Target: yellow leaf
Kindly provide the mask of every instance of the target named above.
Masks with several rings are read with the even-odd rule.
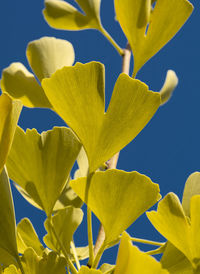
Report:
[[[23,188],[39,206],[45,211],[47,215],[51,214],[54,206],[62,191],[67,181],[69,174],[81,147],[80,143],[70,129],[62,127],[60,128],[56,127],[52,130],[44,132],[40,135],[35,129],[24,131],[18,127],[15,136],[11,150],[7,162],[7,166],[9,175],[12,180]]]
[[[58,39],[51,37],[44,37],[38,40],[35,40],[29,43],[27,49],[27,57],[30,65],[32,69],[35,73],[39,80],[41,80],[45,77],[50,77],[56,70],[65,66],[71,66],[74,61],[74,50],[72,44],[66,40]],[[12,98],[21,100],[24,106],[32,108],[33,107],[52,108],[52,107],[45,94],[42,88],[35,78],[35,76],[26,69],[23,64],[19,63],[12,63],[9,67],[5,68],[2,73],[1,88],[4,93],[8,93]]]
[[[17,269],[14,265],[10,265],[10,266],[5,269],[4,269],[3,273],[6,274],[21,274],[21,271]]]
[[[92,177],[89,187],[85,178],[78,178],[70,183],[72,188],[88,206],[100,220],[104,227],[106,235],[106,244],[117,239],[120,234],[126,229],[141,215],[158,201],[160,197],[159,192],[159,186],[151,182],[149,178],[136,172],[128,172],[116,170],[108,170],[104,172],[96,172]]]
[[[155,8],[151,12],[151,1],[147,0],[115,0],[115,6],[117,18],[130,44],[133,51],[134,59],[134,70],[133,75],[135,76],[141,67],[154,55],[176,34],[188,18],[193,10],[193,6],[189,1],[185,0],[157,0],[155,4]]]
[[[12,142],[16,128],[20,113],[21,113],[22,105],[18,100],[13,101],[8,95],[4,94],[3,93],[0,97],[0,115],[1,119],[0,124],[0,173],[1,173],[4,166],[12,144]]]
[[[81,274],[101,274],[102,272],[100,270],[90,269],[88,267],[84,266],[83,265],[78,273]]]
[[[90,172],[94,172],[97,168],[125,146],[142,130],[152,117],[160,105],[160,94],[149,91],[147,86],[138,80],[133,79],[124,74],[120,75],[116,83],[109,107],[106,114],[105,112],[104,92],[104,68],[102,64],[93,62],[84,65],[79,63],[72,67],[66,67],[58,71],[49,79],[43,79],[42,85],[48,98],[54,109],[74,131],[81,141],[87,154],[89,162]]]
[[[79,12],[75,7],[68,3],[64,1],[56,0],[45,0],[45,8],[43,11],[44,17],[50,26],[58,29],[75,30],[79,30],[83,29],[94,28],[101,29],[100,14],[100,10],[101,0],[76,0],[83,12],[83,13]]]
[[[140,251],[137,247],[133,246],[129,236],[125,231],[122,236],[122,237],[118,253],[117,261],[116,266],[114,273],[115,274],[166,274],[170,273],[166,270],[162,269],[162,265],[158,262],[152,257]]]
[[[171,97],[175,89],[178,84],[178,79],[176,73],[172,70],[168,70],[167,73],[165,81],[161,90],[160,91],[161,98],[162,104],[162,105],[166,103]]]

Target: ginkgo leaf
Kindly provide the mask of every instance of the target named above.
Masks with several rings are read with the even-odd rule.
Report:
[[[200,172],[193,172],[188,178],[185,184],[184,192],[183,194],[182,205],[186,215],[189,217],[190,217],[190,203],[192,196],[200,194]]]
[[[51,108],[51,105],[48,100],[42,88],[37,81],[32,73],[29,72],[23,64],[19,63],[12,63],[9,67],[5,68],[2,73],[1,88],[3,93],[8,93],[11,97],[15,99],[19,99],[22,101],[23,105],[31,108],[34,107],[44,107]]]
[[[154,55],[176,34],[188,18],[193,10],[193,6],[189,1],[185,0],[159,0],[155,1],[155,6],[153,10],[151,10],[151,1],[147,0],[115,0],[115,6],[117,18],[130,44],[133,51],[134,59],[134,70],[133,75],[135,76],[139,69]]]
[[[193,269],[191,264],[190,262],[181,251],[180,251],[169,242],[168,242],[162,257],[161,261],[160,261],[163,267],[164,268],[168,270],[170,274],[191,274],[193,273]]]
[[[10,265],[10,266],[5,269],[4,269],[3,273],[6,274],[21,274],[21,271],[17,269],[14,265]]]
[[[190,230],[190,226],[187,219],[180,202],[177,196],[173,193],[169,193],[160,203],[159,201],[157,212],[153,211],[146,213],[148,218],[157,230],[177,248],[186,255],[186,256],[191,262],[193,257],[190,243],[191,239]]]
[[[22,263],[25,273],[30,274],[57,274],[66,274],[66,270],[65,269],[66,265],[66,261],[63,257],[59,257],[55,252],[50,252],[49,254],[42,258],[38,256],[32,248],[28,248],[24,253],[22,257]]]
[[[100,270],[105,274],[109,274],[114,273],[115,265],[111,265],[106,263],[102,265],[101,264]]]
[[[85,266],[82,266],[79,272],[77,273],[82,274],[100,274],[103,273],[99,270],[93,269],[91,269]]]
[[[131,240],[129,236],[125,231],[122,236],[122,237],[118,253],[116,267],[114,273],[115,274],[141,274],[139,273],[146,274],[166,274],[170,273],[168,271],[163,269],[161,264],[158,262],[152,257],[142,252],[135,246],[133,246]]]
[[[71,43],[65,40],[61,39],[57,39],[53,37],[42,37],[41,39],[30,42],[28,45],[26,53],[27,54],[27,58],[32,69],[39,80],[42,81],[43,78],[47,78],[51,76],[55,71],[65,66],[71,66],[74,62],[75,56],[73,47]]]
[[[161,90],[160,91],[161,98],[162,104],[162,105],[168,102],[168,101],[171,97],[175,89],[178,84],[178,78],[176,74],[173,70],[168,70],[167,72],[165,81]]]
[[[14,264],[17,266],[19,261],[18,250],[17,252],[16,231],[15,216],[13,202],[12,197],[9,180],[6,169],[4,168],[0,175],[0,213],[1,211],[0,218],[0,264],[6,266],[10,264]]]
[[[76,250],[77,256],[79,260],[80,262],[80,260],[84,260],[88,258],[89,258],[89,248],[88,246],[85,246],[81,247],[76,247]],[[74,259],[73,251],[70,249],[71,260],[73,261]]]
[[[48,217],[51,213],[56,202],[63,190],[69,176],[69,174],[81,147],[80,143],[70,129],[62,127],[56,127],[52,130],[44,132],[40,135],[35,129],[31,130],[27,129],[26,134],[19,126],[16,131],[12,147],[7,162],[7,166],[9,175],[12,180],[23,188],[46,213]]]
[[[70,184],[73,189],[95,214],[104,226],[106,237],[106,244],[117,239],[120,234],[126,229],[141,215],[158,201],[160,197],[159,192],[159,186],[151,182],[149,178],[136,172],[128,172],[116,170],[108,170],[104,172],[95,172],[88,187],[87,178],[79,178],[71,182]]]
[[[78,11],[75,7],[68,3],[64,1],[60,0],[45,0],[45,8],[43,11],[44,17],[50,26],[58,29],[71,30],[80,30],[84,29],[93,28],[100,29],[101,27],[100,14],[100,10],[101,0],[76,0],[81,9],[82,9],[83,13]]]
[[[23,254],[25,250],[29,247],[32,247],[37,254],[38,256],[42,256],[45,248],[43,246],[40,242],[40,241],[37,235],[31,222],[28,218],[24,218],[18,223],[17,228],[17,240],[18,252],[22,254]]]
[[[106,114],[105,112],[104,92],[104,68],[102,64],[93,62],[84,65],[79,63],[72,67],[65,67],[53,74],[51,78],[42,80],[42,85],[48,98],[54,109],[74,131],[81,141],[87,154],[90,168],[90,173],[94,171],[102,164],[109,159],[136,137],[138,133],[142,130],[152,117],[160,105],[160,94],[149,91],[147,86],[138,80],[133,79],[124,74],[120,75],[116,83],[109,107]]]
[[[79,169],[77,169],[74,175],[74,179],[76,179],[80,177],[86,177],[88,173],[89,165],[89,164],[86,152],[85,153],[84,147],[82,147],[77,158],[77,162]]]
[[[0,124],[0,173],[1,173],[6,161],[9,152],[12,144],[12,142],[16,128],[20,113],[21,113],[22,105],[20,101],[16,100],[13,101],[8,95],[4,94],[3,93],[0,97],[0,115],[1,119]]]
[[[74,51],[73,47],[71,43],[65,40],[59,39],[52,37],[44,37],[40,39],[32,41],[28,45],[26,54],[27,54],[28,61],[32,69],[40,81],[45,77],[50,77],[52,73],[64,66],[71,66],[74,61]],[[9,67],[5,68],[2,73],[1,86],[2,91],[9,94],[13,98],[21,100],[24,106],[32,108],[33,107],[52,108],[52,107],[45,94],[42,88],[36,79],[35,76],[26,69],[23,64],[19,63],[12,63]]]
[[[82,222],[83,216],[83,212],[81,209],[72,207],[73,206],[70,206],[58,211],[52,218],[52,224],[57,235],[59,235],[59,239],[65,247],[67,252],[69,253],[70,251],[70,243],[72,240],[73,235],[77,228],[80,224]],[[44,236],[44,241],[47,246],[51,249],[58,252],[59,253],[61,252],[61,248],[55,236],[48,219],[45,222],[45,227],[48,233],[48,234]]]

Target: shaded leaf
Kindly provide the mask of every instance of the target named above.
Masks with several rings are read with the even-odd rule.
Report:
[[[76,247],[76,251],[79,261],[81,260],[85,260],[85,259],[89,258],[89,247],[87,246],[83,246],[85,247]],[[70,249],[71,255],[70,253],[71,257],[71,260],[74,260],[74,257],[71,250]]]
[[[165,81],[163,86],[160,92],[161,97],[162,105],[166,103],[171,97],[175,89],[178,84],[178,78],[176,74],[173,70],[168,70],[167,73]]]
[[[1,119],[0,126],[0,174],[2,171],[4,166],[11,147],[18,120],[21,112],[22,106],[21,102],[17,100],[12,100],[8,95],[4,94],[3,93],[0,97],[0,115]]]
[[[10,266],[3,270],[5,271],[1,272],[0,273],[9,274],[21,274],[21,270],[20,272],[14,265],[10,265]]]
[[[68,253],[70,252],[70,243],[72,240],[73,235],[77,228],[80,224],[82,221],[83,217],[83,213],[81,209],[72,207],[73,206],[70,206],[66,208],[58,211],[52,218],[52,223],[54,228],[57,235],[59,235],[59,239],[65,247]],[[61,252],[61,248],[57,241],[49,223],[49,222],[48,218],[45,222],[45,226],[46,230],[48,233],[43,239],[46,245],[51,249],[60,253]]]
[[[188,178],[185,184],[184,192],[183,194],[182,205],[186,215],[190,217],[190,203],[192,196],[200,194],[200,172],[193,172]]]
[[[74,131],[81,141],[86,151],[89,160],[90,172],[94,171],[102,164],[129,143],[140,132],[153,116],[160,104],[160,94],[149,91],[147,86],[141,82],[131,78],[124,74],[120,75],[115,86],[111,101],[106,114],[104,112],[105,107],[104,96],[104,68],[101,64],[94,62],[86,64],[77,64],[73,67],[66,67],[58,71],[49,79],[43,79],[42,85],[48,98],[56,111]]]
[[[9,180],[6,169],[4,168],[0,175],[0,210],[1,214],[0,215],[0,264],[2,264],[6,266],[10,264],[15,264],[17,267],[17,263],[19,260],[17,248],[16,237],[16,229],[15,218],[13,202],[12,197]]]
[[[161,261],[160,261],[163,267],[163,268],[167,269],[170,273],[171,274],[193,274],[193,270],[192,266],[190,262],[185,256],[185,255],[181,252],[169,242],[168,241],[167,246],[163,254]]]
[[[100,270],[90,269],[88,267],[84,266],[83,265],[78,273],[81,274],[101,274],[102,272]]]
[[[28,45],[26,55],[27,53],[27,58],[32,69],[39,80],[42,81],[43,78],[47,78],[51,76],[55,71],[65,66],[71,66],[74,62],[75,56],[73,47],[71,43],[65,40],[52,37],[42,37],[41,39],[30,42]]]
[[[8,172],[11,179],[22,187],[32,198],[46,213],[48,215],[50,215],[56,202],[60,195],[67,181],[70,172],[81,146],[77,139],[70,129],[62,127],[60,128],[56,127],[52,130],[44,132],[40,135],[35,129],[24,131],[18,127],[15,136],[10,154],[7,161]]]
[[[85,29],[92,28],[101,29],[100,14],[100,10],[101,0],[76,0],[83,12],[83,13],[79,12],[75,7],[68,3],[64,1],[60,0],[45,0],[45,8],[43,11],[44,17],[50,26],[54,28],[68,30],[80,30]]]
[[[48,100],[42,88],[38,83],[33,74],[29,72],[23,64],[19,63],[12,63],[9,67],[5,68],[2,73],[1,88],[4,93],[8,93],[11,97],[15,99],[19,99],[22,101],[23,105],[31,108],[34,107],[42,107],[51,108],[51,105]]]
[[[133,74],[135,75],[143,65],[165,45],[179,30],[191,14],[193,7],[189,1],[185,0],[157,0],[154,8],[151,12],[151,1],[147,0],[115,0],[115,6],[117,18],[130,44],[133,51],[134,59],[134,70]]]
[[[17,234],[18,252],[22,254],[23,254],[25,250],[29,247],[32,247],[38,256],[42,256],[43,254],[44,249],[45,249],[42,244],[41,244],[37,234],[36,233],[33,226],[31,222],[28,218],[24,218],[18,223],[17,228]]]
[[[117,261],[116,266],[114,273],[115,274],[134,274],[132,273],[138,274],[142,273],[143,274],[165,274],[170,273],[166,270],[162,269],[162,265],[158,262],[152,257],[142,252],[135,246],[133,246],[130,238],[128,234],[124,232],[122,236],[122,237],[118,253]]]
[[[149,178],[136,172],[127,172],[116,170],[108,170],[104,172],[96,172],[93,176],[89,186],[87,183],[86,178],[80,178],[70,182],[71,186],[73,189],[88,206],[100,220],[104,227],[106,235],[106,242],[107,244],[117,239],[120,234],[126,229],[141,215],[158,201],[160,197],[159,192],[159,186],[151,182]]]
[[[101,264],[100,270],[105,274],[109,274],[114,273],[115,265],[111,265],[106,263],[102,265]]]

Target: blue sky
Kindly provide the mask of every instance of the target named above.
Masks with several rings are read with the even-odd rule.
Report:
[[[175,70],[179,78],[179,84],[171,100],[158,111],[154,117],[141,133],[121,152],[118,167],[127,171],[136,170],[150,177],[155,183],[159,183],[162,196],[171,191],[181,197],[185,181],[190,174],[195,171],[200,171],[200,129],[199,125],[200,109],[200,94],[199,85],[200,71],[199,67],[200,59],[200,36],[197,30],[200,20],[199,4],[197,0],[191,0],[195,8],[191,17],[177,35],[155,56],[146,64],[136,77],[149,85],[150,89],[157,91],[161,88],[167,69]],[[42,0],[23,0],[17,1],[12,0],[8,1],[1,1],[0,6],[1,13],[0,20],[1,29],[0,60],[0,71],[11,63],[16,61],[21,62],[28,67],[27,61],[25,57],[25,51],[28,42],[44,36],[52,36],[68,40],[72,43],[75,49],[76,61],[84,63],[94,60],[102,62],[105,66],[106,72],[106,98],[108,104],[115,81],[121,71],[121,59],[115,50],[101,34],[94,30],[89,30],[78,32],[61,31],[50,28],[44,20],[42,14],[44,4]],[[50,129],[55,125],[64,125],[63,121],[49,110],[36,110],[24,109],[19,122],[20,126],[25,129],[34,127],[41,131]],[[44,216],[40,211],[28,205],[13,187],[17,221],[24,217],[30,217],[40,237],[45,233],[42,224]],[[113,0],[102,0],[102,23],[107,30],[123,48],[126,44],[126,39],[121,30],[118,23],[114,20],[114,13]],[[127,230],[132,236],[158,240],[162,240],[161,236],[154,230],[144,216]],[[107,255],[107,262],[114,262],[114,251]],[[77,243],[82,245],[87,240],[78,236]],[[85,231],[85,222],[79,229]],[[95,229],[98,226],[95,220]]]

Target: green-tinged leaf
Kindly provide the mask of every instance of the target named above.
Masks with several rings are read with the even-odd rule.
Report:
[[[103,273],[99,270],[91,269],[85,266],[82,266],[79,272],[77,273],[82,274],[100,274]]]
[[[162,269],[162,265],[158,262],[152,257],[140,251],[137,247],[133,246],[130,238],[128,234],[124,232],[122,236],[122,238],[119,249],[118,254],[116,266],[114,273],[115,274],[141,274],[139,273],[146,274],[167,274],[170,273],[166,270]]]
[[[15,134],[13,145],[8,158],[7,163],[8,172],[11,179],[23,188],[41,208],[45,211],[47,215],[50,215],[57,200],[61,194],[69,176],[70,171],[79,152],[81,146],[77,139],[70,129],[62,127],[60,128],[56,127],[52,130],[44,132],[40,135],[35,129],[24,131],[18,127]]]
[[[101,29],[100,11],[101,0],[76,0],[83,12],[83,13],[79,12],[75,7],[68,3],[64,1],[60,0],[45,0],[45,8],[43,11],[44,17],[50,26],[54,28],[68,30],[80,30],[85,29],[92,28]]]
[[[26,274],[56,274],[66,274],[66,269],[65,271],[66,263],[66,262],[64,258],[57,256],[56,252],[51,252],[43,258],[38,256],[32,248],[28,248],[22,257],[22,263],[24,270]]]
[[[96,172],[93,176],[89,186],[87,183],[86,178],[80,178],[71,182],[71,187],[88,206],[100,220],[104,227],[106,235],[106,242],[107,244],[117,239],[120,234],[126,229],[141,215],[158,201],[160,197],[159,192],[159,186],[151,182],[149,178],[136,172],[127,172],[116,170],[108,170],[104,172]]]
[[[7,173],[5,168],[4,168],[0,175],[0,210],[1,214],[0,215],[0,264],[2,264],[6,266],[10,264],[15,264],[17,267],[17,263],[19,260],[17,248],[16,237],[16,229],[15,218],[14,209],[10,185]]]
[[[38,83],[33,74],[29,72],[23,64],[19,63],[12,63],[9,67],[5,68],[2,73],[1,88],[4,93],[8,93],[12,98],[21,100],[24,106],[32,108],[33,107],[42,107],[51,108],[51,105],[48,100],[42,88]]]
[[[70,243],[72,240],[73,235],[77,228],[80,224],[82,221],[83,217],[83,213],[81,209],[72,207],[73,206],[70,206],[66,208],[58,211],[52,218],[52,224],[57,235],[59,235],[59,239],[68,252],[70,252]],[[45,222],[45,227],[48,234],[44,236],[44,241],[47,246],[51,249],[60,253],[61,252],[61,248],[55,236],[48,219]]]
[[[8,95],[4,94],[3,93],[0,97],[0,115],[1,119],[0,124],[0,174],[2,171],[4,166],[11,147],[18,120],[21,112],[22,106],[21,102],[17,100],[12,100]]]
[[[21,274],[21,271],[17,269],[14,265],[10,265],[10,266],[5,269],[4,269],[3,273],[6,274]]]
[[[115,265],[111,265],[106,263],[102,265],[101,264],[100,270],[105,274],[110,274],[114,273]]]
[[[178,84],[178,78],[176,74],[173,70],[168,70],[167,72],[165,81],[163,86],[160,92],[161,97],[162,105],[168,102],[168,101],[171,97],[175,89]]]
[[[188,259],[192,261],[193,256],[190,241],[191,243],[190,231],[190,227],[189,223],[178,198],[174,193],[169,193],[160,203],[159,201],[157,212],[153,211],[147,212],[147,216],[156,229],[178,249],[185,254]]]
[[[190,203],[192,196],[200,194],[200,172],[193,172],[188,178],[185,185],[182,202],[182,205],[186,215],[190,217]]]
[[[134,76],[142,66],[166,44],[179,30],[191,14],[193,7],[189,1],[185,0],[156,0],[155,7],[151,13],[151,1],[147,0],[115,0],[115,6],[117,18],[130,44],[133,51],[134,59]]]
[[[193,270],[192,266],[190,262],[185,256],[182,252],[181,252],[169,242],[168,242],[165,250],[162,257],[161,261],[160,261],[163,267],[164,268],[168,270],[170,274],[193,274]]]
[[[81,141],[87,154],[90,168],[90,172],[94,172],[97,168],[125,146],[142,130],[152,117],[160,105],[160,94],[149,91],[147,85],[124,74],[120,75],[115,86],[111,101],[106,114],[104,112],[105,108],[104,95],[104,68],[102,64],[94,62],[86,64],[77,64],[73,67],[66,67],[58,71],[49,79],[43,79],[42,85],[48,98],[55,110],[74,131]]]
[[[24,218],[18,223],[17,228],[17,238],[18,252],[22,254],[23,254],[25,250],[29,247],[32,247],[38,256],[42,256],[44,249],[45,249],[41,243],[37,235],[31,222],[28,218]]]
[[[73,47],[71,43],[65,40],[59,39],[52,37],[42,37],[41,39],[30,42],[28,45],[26,55],[27,53],[27,58],[32,69],[40,81],[44,78],[48,78],[57,70],[65,66],[71,66],[74,62],[75,56]]]

